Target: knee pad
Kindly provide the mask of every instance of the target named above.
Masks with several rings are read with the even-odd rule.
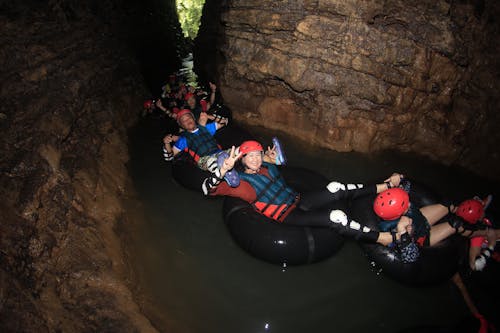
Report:
[[[349,221],[347,215],[341,210],[332,210],[330,213],[330,219],[333,223],[337,223],[349,228],[350,229],[360,231],[360,229],[363,233],[367,233],[371,231],[371,229],[365,226],[362,227],[361,224],[353,220]]]
[[[363,184],[344,184],[336,181],[332,181],[327,185],[327,189],[332,193],[336,193],[340,190],[346,191],[344,190],[351,190],[361,188],[363,187]]]
[[[335,223],[339,223],[345,226],[347,225],[348,221],[347,215],[341,210],[332,210],[330,213],[330,220]]]

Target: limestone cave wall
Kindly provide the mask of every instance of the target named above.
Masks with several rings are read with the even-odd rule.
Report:
[[[341,151],[369,152],[386,149],[417,152],[448,164],[460,164],[492,178],[500,179],[495,166],[500,162],[499,99],[500,65],[499,60],[500,2],[494,0],[428,1],[378,0],[374,1],[352,0],[220,1],[208,0],[206,6],[221,17],[204,17],[197,43],[205,46],[194,55],[209,60],[199,69],[207,76],[218,76],[221,93],[238,120],[288,132],[318,145]]]
[[[151,8],[145,8],[144,2],[103,0],[89,1],[54,0],[44,1],[0,1],[0,143],[1,147],[0,166],[0,332],[146,332],[155,331],[149,320],[142,314],[130,288],[131,276],[118,232],[122,224],[128,223],[123,200],[130,196],[131,185],[127,169],[127,130],[137,119],[144,97],[150,95],[143,78],[148,69],[139,65],[138,60],[152,44],[157,59],[162,58],[162,46],[157,40],[148,42],[147,35],[154,32],[159,40],[167,34],[174,36],[161,42],[170,49],[177,33],[173,29],[168,33],[159,31],[154,1],[146,2]],[[162,68],[165,75],[177,64],[173,61]]]

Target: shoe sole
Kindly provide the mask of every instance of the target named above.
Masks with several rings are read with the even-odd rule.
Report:
[[[285,165],[287,161],[286,157],[283,150],[280,142],[277,137],[273,137],[272,140],[273,144],[275,147],[277,154],[278,154],[277,159],[280,165]]]

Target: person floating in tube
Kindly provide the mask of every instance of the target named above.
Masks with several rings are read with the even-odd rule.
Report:
[[[223,161],[228,156],[228,151],[222,151],[214,136],[217,131],[226,125],[216,122],[208,122],[208,116],[204,111],[200,115],[198,125],[193,114],[190,109],[182,109],[177,114],[177,122],[183,131],[178,135],[168,134],[163,138],[164,148],[163,146],[164,160],[170,161],[179,153],[184,151],[190,155],[200,169],[211,171],[218,168]],[[238,173],[235,171],[225,173],[224,178],[230,186],[238,186],[239,182]]]
[[[486,216],[486,209],[492,200],[492,196],[489,195],[483,200],[478,197],[466,200],[457,207],[455,214],[463,219],[467,223],[479,229],[489,229],[495,231],[487,233],[487,237],[484,236],[470,237],[469,258],[469,264],[471,270],[478,271],[482,271],[490,260],[499,261],[499,253],[495,251],[496,242],[500,239],[500,229],[495,229],[494,220]]]
[[[208,119],[218,123],[227,124],[228,118],[220,116],[216,113],[212,112],[211,109],[215,102],[215,98],[217,86],[213,83],[209,81],[210,92],[211,90],[210,96],[207,101],[206,97],[200,98],[200,95],[204,94],[204,91],[196,91],[194,87],[190,87],[184,96],[185,103],[183,108],[191,110],[191,111],[197,121],[202,113],[208,113]]]
[[[379,226],[380,231],[389,231],[396,235],[401,235],[401,238],[396,239],[392,242],[403,263],[415,262],[419,257],[419,247],[432,246],[452,235],[457,233],[467,237],[487,237],[493,244],[500,236],[500,231],[484,227],[476,221],[474,223],[470,222],[468,207],[469,200],[456,207],[454,205],[446,206],[442,204],[433,204],[418,208],[411,206],[408,192],[411,187],[410,181],[404,179],[400,183],[401,187],[390,188],[376,196],[373,207],[374,211],[381,219]],[[478,218],[485,216],[482,210],[473,214]],[[448,223],[437,223],[445,218]]]
[[[392,234],[398,233],[401,237],[392,243],[403,263],[411,263],[417,261],[419,257],[419,248],[425,246],[432,246],[444,239],[456,233],[471,238],[470,259],[470,265],[473,270],[481,270],[493,251],[493,247],[480,247],[486,239],[487,244],[494,245],[500,237],[500,230],[491,228],[491,222],[485,218],[484,209],[490,199],[484,200],[474,199],[466,200],[456,207],[452,205],[448,207],[441,204],[435,204],[422,207],[418,209],[411,206],[408,193],[411,187],[410,181],[404,180],[400,183],[401,187],[389,189],[379,194],[374,201],[374,211],[382,219],[379,224],[380,230],[391,230]],[[458,272],[453,275],[451,280],[457,286],[463,297],[467,306],[475,318],[479,320],[480,324],[479,333],[488,333],[491,325],[479,311],[463,282]],[[443,219],[447,222],[437,224]]]
[[[331,210],[324,207],[331,203],[346,198],[354,198],[359,196],[379,193],[385,190],[390,186],[398,186],[402,175],[394,173],[383,183],[366,187],[361,184],[344,184],[334,181],[330,183],[324,188],[313,192],[299,193],[287,185],[275,165],[268,163],[263,159],[278,160],[276,149],[268,147],[266,154],[260,142],[250,140],[243,142],[238,149],[233,146],[228,157],[224,160],[220,167],[214,170],[211,176],[204,180],[202,188],[205,195],[219,195],[237,197],[252,204],[255,210],[275,221],[287,225],[324,227],[336,230],[341,234],[362,241],[377,243],[387,245],[393,241],[390,232],[377,232],[350,219],[342,210]],[[238,172],[240,179],[240,184],[236,187],[230,187],[222,180],[226,173],[232,170],[239,159],[241,159],[241,168]]]

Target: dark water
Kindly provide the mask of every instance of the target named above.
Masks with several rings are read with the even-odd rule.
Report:
[[[209,198],[178,186],[170,176],[170,165],[162,160],[161,147],[161,135],[148,124],[141,124],[131,136],[131,156],[130,167],[137,191],[146,211],[146,217],[135,234],[135,267],[141,274],[141,291],[149,301],[148,311],[155,324],[163,332],[219,333],[224,332],[259,333],[264,332],[282,333],[309,332],[378,332],[457,331],[453,328],[469,314],[456,289],[449,283],[429,288],[413,288],[402,285],[374,271],[358,246],[349,240],[337,255],[320,263],[296,267],[279,267],[255,259],[240,249],[233,241],[222,220],[222,198]],[[463,171],[441,166],[424,159],[407,154],[391,153],[372,155],[353,153],[338,153],[297,142],[281,133],[280,137],[287,151],[290,165],[309,167],[333,179],[345,181],[381,181],[393,171],[399,171],[436,186],[449,193],[485,194],[491,185]],[[265,143],[269,143],[273,133],[260,129],[250,130]],[[441,327],[447,330],[431,330],[436,327]]]

